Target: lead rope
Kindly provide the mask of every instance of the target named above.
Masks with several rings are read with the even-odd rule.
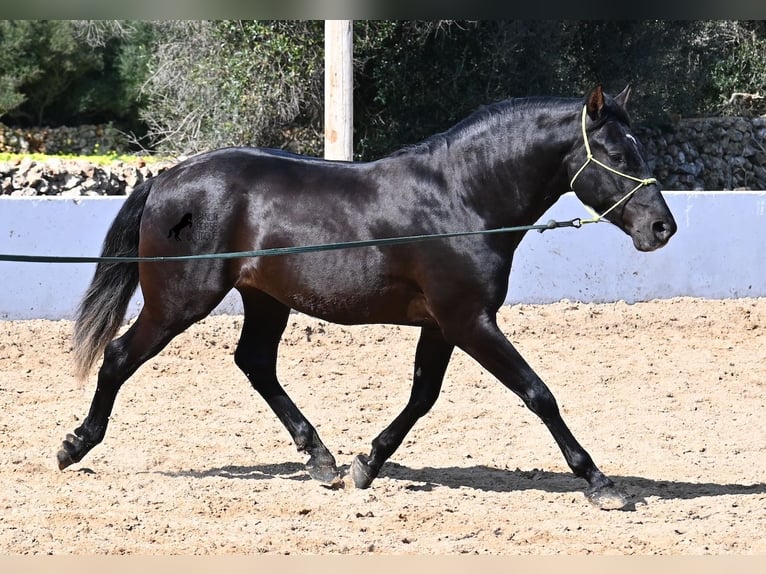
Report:
[[[614,204],[602,213],[599,214],[589,206],[584,204],[585,209],[594,217],[588,219],[580,220],[580,224],[596,223],[600,221],[610,212],[625,202],[640,188],[657,182],[656,178],[650,178],[642,179],[619,171],[609,166],[595,158],[592,153],[586,131],[586,122],[587,106],[584,104],[581,122],[582,131],[586,153],[586,160],[571,179],[570,184],[570,189],[574,192],[574,184],[576,179],[591,162],[600,166],[610,172],[627,179],[637,182],[639,183]]]
[[[52,256],[0,254],[0,261],[39,263],[102,263],[172,262],[217,259],[228,259],[284,255],[366,247],[405,244],[440,239],[479,235],[485,235],[535,230],[541,233],[547,230],[569,227],[577,228],[581,227],[580,218],[564,221],[551,220],[546,223],[480,230],[395,237],[287,247],[280,247],[249,251],[170,256]]]

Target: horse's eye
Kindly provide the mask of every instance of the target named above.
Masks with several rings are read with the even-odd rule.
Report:
[[[609,153],[609,159],[614,162],[619,163],[623,161],[624,157],[622,154],[618,153]]]

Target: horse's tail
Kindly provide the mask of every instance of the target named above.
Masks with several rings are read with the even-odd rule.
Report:
[[[99,262],[90,285],[77,309],[73,337],[73,350],[75,375],[80,382],[86,378],[93,364],[109,342],[113,339],[123,320],[130,300],[138,285],[139,276],[137,263],[108,262]],[[104,240],[101,256],[138,257],[139,229],[143,212],[152,183],[150,179],[137,186],[125,201],[108,231]]]

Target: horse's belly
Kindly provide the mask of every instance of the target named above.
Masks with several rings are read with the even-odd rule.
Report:
[[[283,302],[298,311],[331,322],[351,325],[355,324],[384,323],[415,325],[426,325],[434,322],[423,294],[402,286],[394,286],[372,292],[356,291],[328,293],[305,292],[293,293]]]
[[[375,252],[367,253],[348,253],[306,254],[281,258],[265,258],[249,262],[238,271],[237,288],[254,288],[265,292],[284,304],[300,312],[332,322],[345,324],[386,323],[421,325],[433,323],[428,303],[418,282],[403,266],[404,256],[391,263]]]

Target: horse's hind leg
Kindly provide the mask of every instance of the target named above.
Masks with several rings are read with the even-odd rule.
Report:
[[[528,408],[544,422],[561,450],[568,464],[574,473],[588,482],[588,487],[585,494],[590,501],[603,509],[617,509],[625,507],[627,500],[614,486],[613,482],[598,469],[590,456],[577,441],[561,417],[556,400],[547,386],[525,361],[499,329],[493,317],[481,317],[475,321],[472,327],[464,327],[460,329],[458,345],[522,399]]]
[[[418,420],[428,412],[438,398],[445,373],[454,347],[444,339],[438,330],[423,328],[417,346],[413,382],[410,398],[404,409],[388,427],[373,440],[370,456],[359,455],[353,460],[351,472],[354,483],[357,488],[367,488],[378,474],[383,464],[398,448],[406,435]]]
[[[235,353],[235,362],[248,378],[254,388],[265,400],[289,432],[299,452],[306,452],[309,456],[306,467],[311,477],[323,483],[335,485],[339,483],[339,475],[334,458],[319,437],[317,432],[289,397],[278,381],[276,368],[279,343],[288,321],[290,309],[261,291],[241,289],[244,306],[244,321],[241,337]]]
[[[125,334],[109,343],[105,349],[103,361],[98,373],[97,385],[88,414],[81,425],[72,433],[67,435],[57,456],[59,468],[63,469],[72,464],[80,461],[89,451],[103,440],[118,391],[124,382],[147,360],[158,353],[178,331],[159,330],[142,312]]]
[[[123,383],[144,363],[157,354],[178,334],[209,313],[220,300],[220,296],[206,300],[201,296],[196,298],[192,297],[182,313],[163,312],[157,309],[150,309],[148,300],[133,325],[121,336],[109,343],[105,349],[103,361],[98,373],[97,385],[88,414],[81,425],[66,437],[57,455],[58,465],[62,470],[68,466],[78,462],[93,448],[103,440],[116,397]],[[161,308],[167,310],[168,305],[164,301],[160,301]]]

